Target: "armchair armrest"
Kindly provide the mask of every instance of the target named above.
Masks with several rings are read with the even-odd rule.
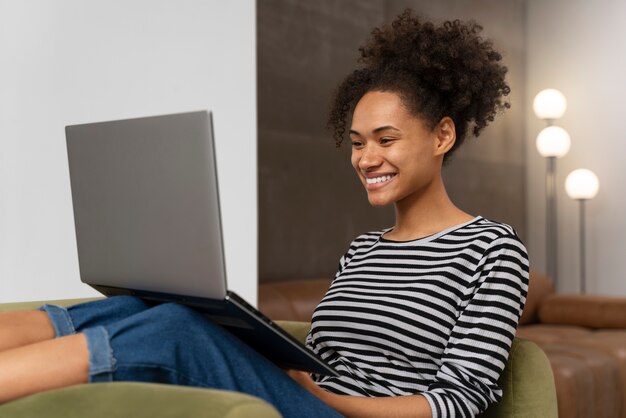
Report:
[[[499,402],[491,406],[481,417],[486,418],[506,418],[510,417],[525,418],[541,417],[546,418],[558,418],[556,391],[552,370],[546,354],[533,342],[515,337],[506,366],[498,382],[503,391],[503,397]]]
[[[280,418],[280,414],[270,405],[258,398],[240,393],[218,390],[158,384],[123,382],[78,385],[52,391],[44,392],[17,400],[0,406],[0,417],[25,418],[36,417],[59,418],[109,417],[126,418],[222,418],[245,418],[249,417],[270,418]]]

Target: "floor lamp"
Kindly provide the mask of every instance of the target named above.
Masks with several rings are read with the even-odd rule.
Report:
[[[587,290],[586,275],[586,260],[585,221],[585,201],[595,197],[599,189],[599,182],[597,177],[591,170],[585,169],[578,169],[573,171],[567,176],[565,184],[566,191],[569,197],[579,201],[579,228],[580,240],[579,244],[580,256],[580,290],[581,294],[585,294]]]
[[[554,282],[555,287],[558,291],[558,274],[557,270],[558,264],[557,235],[557,215],[556,159],[565,156],[569,150],[571,142],[570,136],[565,129],[553,125],[554,120],[561,118],[565,112],[567,104],[564,95],[555,89],[545,89],[537,94],[533,102],[533,109],[537,117],[546,121],[547,126],[538,135],[536,141],[537,151],[547,160],[546,180],[546,273]]]

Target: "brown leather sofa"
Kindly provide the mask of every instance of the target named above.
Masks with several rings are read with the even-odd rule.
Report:
[[[551,282],[544,276],[536,272],[531,274],[529,293],[526,306],[516,336],[536,342],[544,350],[552,366],[557,392],[559,417],[577,418],[587,417],[626,418],[626,298],[585,295],[575,295],[555,294]]]
[[[592,417],[611,418],[626,418],[626,298],[619,298],[573,295],[556,295],[550,281],[539,272],[531,272],[530,287],[526,305],[516,336],[535,342],[544,350],[551,364],[556,386],[559,416],[565,418],[588,418]],[[324,294],[330,283],[328,278],[311,279],[264,283],[259,287],[259,307],[269,318],[302,321],[309,321],[315,307]]]

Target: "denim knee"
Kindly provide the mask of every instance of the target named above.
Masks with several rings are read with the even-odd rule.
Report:
[[[158,374],[167,374],[176,369],[183,346],[196,334],[193,324],[205,320],[190,308],[174,304],[163,304],[147,309],[142,309],[135,314],[128,316],[122,320],[106,325],[87,328],[81,331],[85,334],[90,355],[89,382],[99,382],[117,380],[145,380],[165,383],[169,381],[162,378]],[[123,372],[118,378],[115,377],[119,365],[125,371],[130,367],[135,371],[142,370],[141,375],[130,376]],[[134,304],[133,299],[120,299],[118,304],[124,307],[129,303]]]
[[[76,330],[66,308],[61,306],[50,304],[45,304],[38,309],[44,312],[47,314],[55,332],[55,337],[60,337],[75,334]]]
[[[207,327],[217,327],[208,322],[201,314],[188,307],[172,303],[166,303],[148,309],[123,321],[118,322],[106,327],[114,347],[127,347],[134,346],[134,350],[124,350],[125,357],[134,359],[132,361],[142,361],[165,366],[169,366],[176,362],[180,352],[186,350],[185,345],[198,339],[198,336],[208,333]]]
[[[79,332],[83,329],[112,324],[150,308],[148,304],[139,298],[131,296],[115,296],[107,298],[79,304],[69,307],[67,310],[74,327]]]
[[[54,329],[56,337],[60,337],[77,333],[85,329],[113,323],[133,315],[149,308],[150,306],[140,299],[132,296],[116,296],[82,303],[68,307],[64,307],[51,304],[45,304],[38,309],[47,314]]]
[[[153,317],[162,317],[159,319],[163,320],[163,324],[174,325],[181,323],[177,321],[188,319],[195,319],[203,316],[193,309],[187,306],[175,303],[163,303],[150,310]]]
[[[258,354],[220,326],[213,323],[191,308],[176,304],[169,303],[159,305],[119,322],[105,327],[114,357],[115,369],[114,380],[148,380],[156,382],[198,386],[227,388],[231,390],[241,390],[234,375],[239,370],[238,363]],[[268,365],[268,360],[261,358],[257,361]],[[217,369],[224,371],[216,374]]]

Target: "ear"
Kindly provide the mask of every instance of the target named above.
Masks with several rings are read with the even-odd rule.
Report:
[[[456,139],[456,133],[454,121],[450,117],[446,116],[440,121],[434,129],[435,139],[435,156],[442,156],[452,148],[455,143]]]

